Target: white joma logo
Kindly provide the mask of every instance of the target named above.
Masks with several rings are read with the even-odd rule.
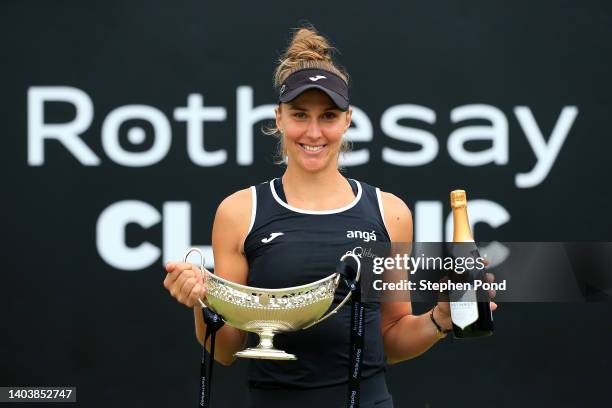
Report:
[[[284,233],[280,232],[273,232],[275,233],[271,233],[269,237],[264,238],[260,241],[263,243],[268,243],[270,242],[279,236],[284,235]]]
[[[318,75],[314,77],[309,77],[310,80],[314,82],[318,81],[320,79],[326,79],[326,77],[322,75]]]
[[[376,235],[374,231],[369,232],[367,231],[347,231],[347,238],[359,238],[366,242],[372,241],[376,241]]]

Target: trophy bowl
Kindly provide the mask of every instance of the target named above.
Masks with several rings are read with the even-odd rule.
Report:
[[[204,268],[204,256],[198,248],[191,248],[184,257],[185,263],[192,252],[199,252],[201,259],[201,269],[207,289],[206,299],[199,301],[202,307],[207,307],[221,315],[226,323],[239,329],[255,333],[259,336],[259,345],[235,353],[235,357],[281,360],[297,360],[296,356],[275,348],[273,344],[274,335],[281,332],[289,332],[308,328],[326,319],[337,312],[350,298],[351,292],[331,311],[325,315],[332,303],[341,275],[337,272],[317,281],[299,286],[277,289],[257,288],[238,284],[219,277]],[[355,280],[359,280],[361,266],[358,257],[350,252],[341,257],[340,261],[344,261],[348,256],[354,258],[357,264],[357,270]]]

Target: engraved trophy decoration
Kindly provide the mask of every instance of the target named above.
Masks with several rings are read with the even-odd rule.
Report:
[[[255,333],[259,336],[259,344],[255,347],[236,352],[235,357],[280,360],[297,360],[296,356],[274,348],[273,338],[276,333],[306,329],[326,319],[337,312],[349,299],[351,295],[350,291],[334,309],[324,316],[333,301],[335,291],[340,281],[341,275],[337,272],[317,281],[299,286],[277,289],[264,289],[237,284],[217,276],[204,268],[204,255],[198,248],[192,248],[183,256],[186,263],[189,255],[194,252],[199,253],[201,260],[200,267],[207,290],[206,300],[198,299],[203,308],[207,307],[223,316],[226,323],[239,329]],[[353,257],[357,265],[355,281],[359,281],[361,264],[357,255],[349,252],[341,257],[339,261],[343,261],[348,257]]]

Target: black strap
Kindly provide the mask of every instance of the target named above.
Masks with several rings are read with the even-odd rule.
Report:
[[[203,318],[206,325],[206,331],[202,351],[200,373],[201,377],[200,384],[200,388],[199,407],[210,408],[210,401],[212,381],[212,376],[214,361],[215,344],[216,332],[225,324],[222,316],[207,308],[202,308]],[[210,354],[206,349],[205,344],[209,337],[211,338]]]
[[[350,358],[347,403],[347,408],[359,408],[360,402],[360,385],[364,347],[365,321],[365,310],[364,303],[361,302],[361,294],[360,283],[355,280],[356,272],[351,266],[345,263],[341,263],[339,267],[339,272],[343,277],[347,286],[351,292],[351,316],[350,339],[350,347],[349,354]]]

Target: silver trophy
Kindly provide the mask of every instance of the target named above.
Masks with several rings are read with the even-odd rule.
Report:
[[[207,288],[207,295],[205,300],[198,299],[202,307],[206,307],[223,316],[226,323],[239,329],[255,333],[259,336],[259,345],[235,353],[236,357],[279,360],[296,360],[297,356],[274,348],[273,338],[276,333],[295,331],[308,328],[326,319],[337,312],[349,299],[351,295],[350,291],[332,311],[324,315],[332,303],[341,275],[336,272],[320,280],[304,285],[279,289],[264,289],[237,284],[212,274],[204,268],[204,255],[198,248],[189,249],[184,258],[185,263],[190,253],[197,252],[201,258],[200,268]],[[348,257],[353,257],[357,264],[356,281],[360,278],[361,263],[357,255],[349,252],[341,257],[339,261],[343,261]]]

